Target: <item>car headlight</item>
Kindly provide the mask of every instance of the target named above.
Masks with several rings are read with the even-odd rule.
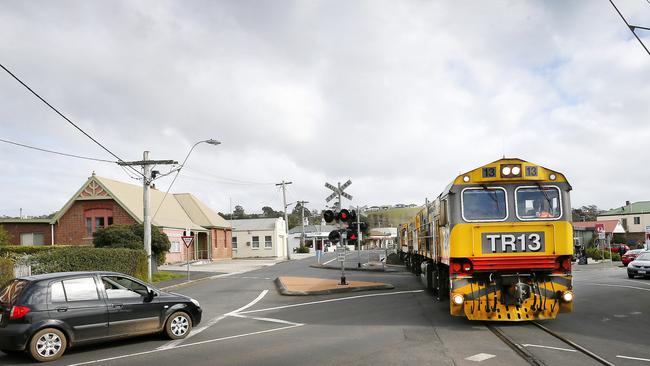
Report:
[[[633,268],[635,268],[635,264],[632,262],[628,264],[628,267]]]
[[[190,298],[190,301],[198,307],[200,308],[200,304],[196,299]]]

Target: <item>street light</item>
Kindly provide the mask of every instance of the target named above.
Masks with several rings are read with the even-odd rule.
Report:
[[[144,173],[143,186],[144,190],[143,197],[144,238],[144,245],[148,258],[148,275],[148,281],[151,282],[152,274],[151,251],[151,226],[153,219],[163,204],[166,198],[181,170],[184,166],[190,155],[196,146],[202,143],[207,143],[215,146],[221,144],[221,142],[214,139],[209,139],[196,142],[191,148],[182,163],[177,169],[173,170],[166,174],[155,176],[158,178],[171,174],[175,171],[176,173],[161,202],[153,216],[150,216],[149,211],[149,203],[150,199],[149,188],[153,180],[151,168],[152,164],[147,164],[146,161],[148,158],[148,152],[145,152],[144,159]]]

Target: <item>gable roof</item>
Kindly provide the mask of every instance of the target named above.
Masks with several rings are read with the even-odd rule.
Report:
[[[619,220],[601,220],[597,221],[593,221],[573,222],[573,226],[575,227],[595,230],[595,224],[604,224],[606,234],[607,233],[624,233],[625,231],[621,224],[620,224]]]
[[[187,214],[194,223],[206,228],[231,228],[230,223],[224,218],[205,205],[202,201],[199,200],[191,194],[187,193],[183,193],[181,194],[173,194],[174,198],[178,201]]]
[[[628,205],[624,206],[601,213],[597,216],[609,216],[620,215],[641,214],[645,214],[650,213],[650,201],[638,201],[640,202],[635,202]]]
[[[261,231],[274,230],[277,220],[282,218],[260,218],[258,219],[243,219],[231,220],[232,228],[233,231]]]
[[[51,221],[52,224],[56,223],[77,200],[90,200],[113,199],[135,220],[139,223],[143,223],[143,187],[97,176],[93,174],[55,216]],[[161,227],[181,229],[188,229],[196,231],[205,231],[205,229],[193,221],[173,195],[169,195],[163,200],[165,193],[154,189],[150,189],[150,207],[153,218],[152,224]]]

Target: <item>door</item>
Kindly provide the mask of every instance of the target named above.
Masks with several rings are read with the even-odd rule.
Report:
[[[59,320],[67,324],[74,332],[75,341],[78,342],[101,338],[108,336],[108,309],[105,301],[100,297],[94,276],[85,276],[83,277],[64,279],[60,281],[54,281],[50,283],[50,299],[48,310],[51,318]]]
[[[112,336],[129,335],[136,334],[151,333],[161,329],[162,308],[158,301],[148,299],[148,289],[146,285],[138,281],[127,277],[115,275],[107,275],[101,277],[102,283],[106,293],[106,297],[108,305],[109,333]]]

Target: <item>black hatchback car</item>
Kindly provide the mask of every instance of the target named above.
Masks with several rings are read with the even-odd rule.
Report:
[[[49,361],[57,359],[71,346],[86,343],[138,335],[161,332],[171,339],[185,338],[194,326],[201,321],[202,310],[197,300],[178,294],[164,292],[128,275],[111,272],[66,272],[16,278],[0,290],[0,351],[7,353],[28,352],[36,361]]]

